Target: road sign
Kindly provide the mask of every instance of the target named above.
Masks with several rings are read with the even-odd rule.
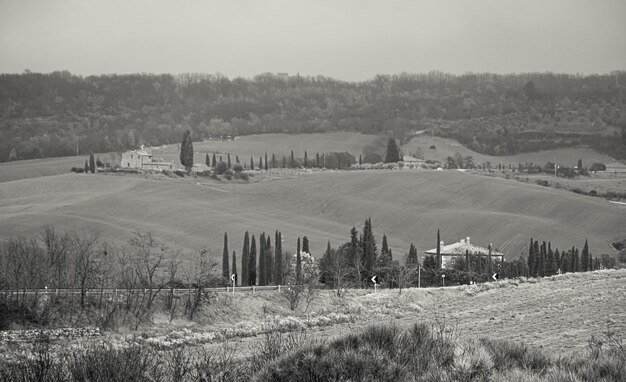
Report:
[[[497,281],[499,277],[499,274],[497,273],[493,273],[492,278],[494,281]]]
[[[371,281],[375,284],[377,284],[377,276],[373,276],[371,279]]]
[[[236,274],[232,274],[230,278],[232,279],[230,280],[234,282],[236,279]]]

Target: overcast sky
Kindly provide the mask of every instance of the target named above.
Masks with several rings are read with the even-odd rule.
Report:
[[[426,72],[433,70],[456,73],[475,72],[493,72],[500,73],[546,71],[576,73],[602,73],[626,69],[626,0],[383,0],[231,0],[227,1],[199,0],[0,0],[0,72],[20,73],[27,69],[38,72],[65,70],[84,75],[108,73],[179,73],[184,72],[221,73],[230,77],[250,77],[263,72],[284,72],[305,75],[323,75],[344,80],[366,80],[379,73]]]

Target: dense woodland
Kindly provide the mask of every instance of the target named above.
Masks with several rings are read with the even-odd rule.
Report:
[[[0,161],[116,151],[136,147],[140,144],[157,145],[178,142],[185,131],[191,130],[193,140],[260,133],[304,133],[342,131],[385,134],[406,142],[415,131],[428,130],[439,136],[454,138],[475,151],[488,154],[499,155],[577,145],[588,145],[617,158],[626,158],[626,72],[587,76],[546,73],[500,75],[490,74],[451,75],[438,72],[423,74],[380,75],[369,81],[355,83],[338,81],[329,78],[292,76],[286,79],[269,74],[258,75],[251,79],[199,74],[163,75],[141,74],[129,75],[75,76],[68,72],[44,74],[27,72],[20,74],[0,74]]]

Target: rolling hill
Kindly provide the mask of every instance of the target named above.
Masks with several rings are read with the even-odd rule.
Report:
[[[419,253],[434,247],[437,228],[441,229],[442,240],[449,243],[470,236],[473,243],[484,246],[491,242],[509,258],[524,252],[530,237],[540,240],[551,240],[553,248],[581,247],[588,237],[592,254],[611,253],[609,243],[623,238],[626,224],[626,208],[603,200],[533,185],[451,171],[438,172],[420,171],[371,171],[337,172],[329,171],[287,179],[269,179],[247,184],[222,183],[202,178],[176,179],[132,176],[70,174],[12,181],[0,184],[0,237],[29,236],[46,224],[53,224],[61,229],[79,230],[91,227],[102,232],[102,236],[119,243],[126,243],[134,231],[149,231],[168,244],[188,250],[206,248],[216,255],[221,254],[223,233],[228,231],[230,250],[241,251],[243,233],[247,230],[256,235],[278,229],[283,232],[285,250],[294,250],[297,236],[309,236],[312,254],[319,255],[325,249],[327,240],[335,247],[347,240],[350,227],[362,228],[364,219],[371,216],[378,244],[386,232],[396,259],[405,255],[411,241],[416,244]]]
[[[412,138],[409,142],[402,146],[403,152],[408,154],[420,150],[424,155],[426,159],[434,159],[439,161],[444,164],[448,156],[454,156],[456,152],[464,156],[472,156],[475,163],[483,163],[488,161],[497,167],[497,164],[517,166],[520,163],[533,163],[543,165],[549,161],[558,163],[563,166],[573,167],[577,165],[578,158],[582,160],[583,166],[587,167],[596,162],[621,166],[626,166],[610,157],[588,148],[565,148],[539,151],[535,152],[522,153],[510,156],[494,156],[486,155],[475,152],[452,139],[437,137],[432,137],[423,134]],[[430,149],[431,145],[435,145],[435,149]]]

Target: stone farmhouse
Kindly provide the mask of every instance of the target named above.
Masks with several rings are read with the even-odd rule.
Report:
[[[181,167],[178,164],[161,160],[155,160],[151,152],[145,149],[142,145],[141,148],[137,150],[127,151],[122,154],[121,167],[124,168],[138,169],[159,171],[168,170],[177,170]]]
[[[493,262],[500,262],[504,255],[500,252],[488,248],[484,248],[470,243],[470,236],[457,242],[446,246],[442,240],[440,246],[440,251],[442,258],[442,267],[445,268],[452,266],[454,259],[464,257],[466,254],[466,250],[470,255],[489,256],[490,251]],[[437,248],[425,251],[426,254],[431,255],[437,255]]]

